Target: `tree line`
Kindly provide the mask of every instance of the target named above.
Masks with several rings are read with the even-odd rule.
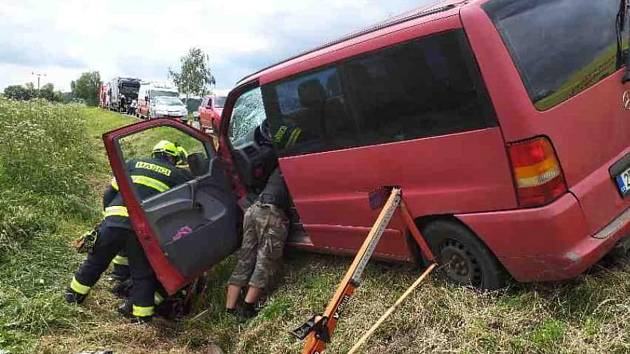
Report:
[[[3,95],[8,98],[18,100],[44,99],[53,102],[59,102],[68,103],[74,101],[83,102],[91,106],[96,106],[98,102],[99,89],[101,84],[100,75],[98,71],[84,72],[77,80],[71,82],[71,92],[64,93],[59,90],[55,90],[53,83],[44,84],[41,88],[35,88],[33,83],[30,82],[23,85],[13,85],[7,86],[4,90]]]
[[[5,97],[16,100],[27,100],[39,98],[54,102],[62,102],[66,103],[74,101],[82,102],[90,106],[98,106],[100,90],[102,83],[99,71],[83,72],[78,79],[71,82],[71,92],[65,93],[54,89],[53,83],[47,83],[37,90],[31,82],[24,85],[12,85],[5,88],[4,93]],[[178,71],[168,68],[168,75],[180,92],[188,97],[192,95],[199,96],[209,93],[208,86],[216,83],[215,79],[211,72],[208,55],[199,48],[191,48],[186,55],[180,58],[180,67]]]
[[[5,97],[17,100],[29,100],[35,98],[41,98],[55,102],[63,102],[65,99],[64,93],[60,91],[55,91],[53,83],[48,83],[44,85],[39,89],[36,89],[32,83],[28,83],[24,85],[12,85],[5,88],[4,93]]]

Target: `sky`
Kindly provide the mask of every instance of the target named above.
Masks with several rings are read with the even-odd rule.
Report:
[[[9,85],[32,82],[37,86],[37,78],[34,74],[43,74],[41,84],[49,82],[62,91],[70,91],[70,82],[86,71],[99,71],[104,82],[118,76],[139,78],[145,80],[166,81],[169,67],[177,69],[181,57],[192,47],[199,47],[210,55],[210,66],[217,81],[216,89],[230,89],[243,77],[266,66],[382,20],[436,1],[430,0],[236,0],[222,1],[211,0],[149,1],[115,0],[93,1],[63,0],[0,0],[0,90]]]

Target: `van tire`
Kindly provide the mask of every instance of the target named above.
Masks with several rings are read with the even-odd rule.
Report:
[[[422,231],[435,255],[438,259],[438,263],[447,279],[459,285],[470,286],[483,290],[495,290],[505,287],[507,283],[507,278],[503,268],[496,258],[474,233],[457,221],[447,220],[436,220],[423,227]]]

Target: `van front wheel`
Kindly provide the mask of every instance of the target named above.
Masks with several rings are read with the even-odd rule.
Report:
[[[485,290],[494,290],[506,286],[506,278],[504,270],[495,257],[479,239],[469,230],[458,222],[447,220],[437,220],[423,227],[423,234],[427,239],[433,251],[438,258],[439,264],[447,278],[455,283],[466,286],[471,286]]]

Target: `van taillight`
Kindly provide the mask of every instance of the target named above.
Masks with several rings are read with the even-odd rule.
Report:
[[[566,192],[567,188],[561,168],[551,142],[544,136],[508,145],[517,192],[519,205],[523,207],[528,207],[541,206],[550,203]]]

